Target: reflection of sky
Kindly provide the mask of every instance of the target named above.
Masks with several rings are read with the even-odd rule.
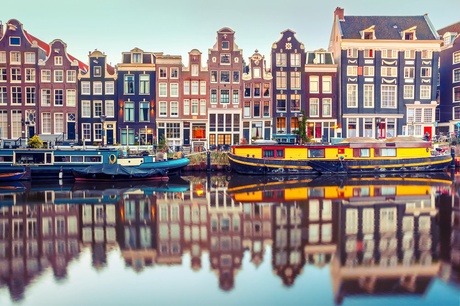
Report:
[[[208,254],[202,256],[202,269],[194,272],[190,267],[190,255],[184,255],[181,266],[160,266],[148,267],[138,273],[125,266],[119,251],[112,251],[108,257],[107,267],[97,271],[91,267],[91,253],[86,249],[77,261],[71,263],[68,267],[68,278],[60,283],[56,283],[51,272],[46,272],[30,285],[24,294],[25,298],[16,305],[79,305],[218,305],[334,305],[329,266],[320,269],[312,266],[305,266],[302,273],[295,281],[293,287],[284,287],[280,278],[272,272],[271,259],[271,249],[267,247],[263,263],[257,268],[250,261],[250,252],[245,252],[241,270],[236,275],[234,288],[228,292],[221,291],[218,287],[218,278],[215,272],[210,269]],[[434,281],[426,296],[406,297],[346,297],[342,305],[370,305],[374,306],[385,305],[459,305],[459,290],[440,281]],[[2,289],[0,293],[0,306],[12,305],[6,290]]]

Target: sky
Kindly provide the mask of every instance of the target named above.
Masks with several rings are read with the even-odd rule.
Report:
[[[121,61],[122,52],[128,52],[137,47],[146,52],[163,52],[164,54],[181,55],[184,65],[188,65],[188,52],[197,48],[203,55],[202,65],[206,66],[207,52],[215,44],[218,30],[227,26],[235,31],[235,42],[242,51],[247,63],[249,58],[257,49],[270,63],[270,53],[272,44],[279,40],[283,31],[290,29],[296,32],[297,39],[305,45],[306,51],[327,49],[333,22],[333,14],[336,7],[344,8],[345,15],[374,16],[413,16],[427,14],[435,28],[439,29],[460,21],[460,0],[312,0],[233,0],[229,1],[209,0],[171,0],[167,1],[145,0],[25,0],[7,1],[3,0],[0,7],[0,19],[4,25],[11,19],[18,19],[29,33],[48,43],[56,39],[62,39],[67,45],[67,51],[85,63],[88,63],[88,54],[96,49],[106,54],[108,62],[114,66]]]

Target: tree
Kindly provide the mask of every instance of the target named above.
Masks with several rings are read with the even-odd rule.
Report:
[[[35,135],[31,137],[28,142],[28,146],[32,148],[42,148],[43,146],[43,142],[39,137],[38,135]]]

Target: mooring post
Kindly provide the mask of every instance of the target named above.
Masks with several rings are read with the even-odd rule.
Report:
[[[455,146],[451,146],[451,156],[452,158],[450,167],[453,168],[455,168],[456,165],[455,164],[456,147]]]
[[[206,153],[207,155],[207,166],[206,168],[209,173],[211,170],[211,153],[209,149],[208,149]]]

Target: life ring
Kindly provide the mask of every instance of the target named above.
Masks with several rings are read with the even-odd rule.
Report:
[[[117,158],[116,157],[114,154],[112,154],[109,156],[109,160],[110,164],[112,164],[116,163]]]

